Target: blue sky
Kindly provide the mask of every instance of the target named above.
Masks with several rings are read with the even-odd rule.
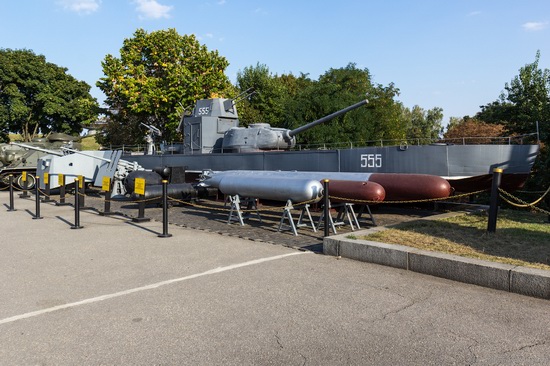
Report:
[[[401,90],[400,101],[409,108],[418,105],[425,109],[440,107],[444,110],[444,124],[452,116],[475,115],[480,106],[496,100],[507,82],[517,75],[520,67],[535,60],[536,51],[541,50],[540,68],[550,68],[550,0],[362,0],[318,1],[280,0],[194,0],[0,0],[0,48],[29,49],[46,57],[48,61],[67,68],[70,74],[92,86],[92,94],[101,103],[104,97],[94,83],[103,76],[101,62],[107,54],[118,56],[124,39],[130,38],[138,27],[150,31],[174,28],[181,34],[194,34],[211,50],[215,49],[231,63],[226,73],[233,83],[238,71],[259,62],[268,66],[273,73],[307,73],[314,79],[331,68],[345,67],[351,61],[361,68],[368,68],[377,84],[388,85],[391,81]]]

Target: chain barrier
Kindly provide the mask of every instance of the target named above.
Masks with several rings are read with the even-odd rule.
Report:
[[[352,203],[365,204],[396,204],[419,203],[434,202],[448,200],[458,198],[466,197],[472,195],[481,193],[487,190],[480,190],[478,191],[472,192],[455,195],[447,197],[435,198],[428,199],[408,200],[375,201],[369,200],[361,200],[342,197],[333,196],[329,195],[329,198],[338,200]]]
[[[149,202],[161,199],[161,197],[156,197],[152,198],[147,198],[135,200],[130,200],[108,199],[104,199],[105,202],[109,202],[111,203],[115,202],[132,203]],[[78,196],[79,195],[86,197],[92,197],[93,199],[93,196],[88,196],[88,195],[84,193],[78,192]],[[69,196],[74,196],[74,194],[68,193],[65,194]]]
[[[180,200],[168,197],[169,201],[177,202],[183,204],[198,208],[206,209],[210,210],[227,212],[231,210],[227,208],[220,208],[209,206],[202,205],[195,203],[187,201]],[[240,211],[244,213],[250,212],[251,213],[256,212],[267,211],[268,209],[241,209]],[[298,206],[302,205],[317,202],[316,198],[311,200],[309,200],[297,203],[292,204]],[[270,211],[275,210],[283,210],[286,206],[269,207]]]
[[[345,197],[331,196],[330,194],[328,198],[356,204],[397,204],[420,203],[435,202],[466,197],[484,192],[487,190],[480,190],[478,191],[470,192],[446,197],[426,199],[410,200],[394,200],[390,201],[386,200],[382,201],[364,200],[354,199]],[[231,209],[225,208],[221,208],[203,205],[170,197],[168,197],[168,201],[179,203],[197,208],[206,209],[217,211],[228,211]],[[144,199],[132,200],[105,199],[104,202],[115,202],[134,203],[158,201],[161,197],[156,197]],[[313,203],[318,200],[315,199],[314,199],[292,204],[298,206]],[[242,213],[263,211],[259,209],[241,209]],[[269,210],[285,209],[286,205],[281,206],[270,207]],[[86,193],[77,192],[76,194],[86,197]],[[45,192],[40,189],[38,190],[42,195],[46,196]],[[13,188],[19,191],[23,191],[23,189],[15,187]],[[70,193],[66,193],[67,196],[75,196]],[[544,198],[543,195],[537,202]],[[523,207],[530,207],[530,204],[526,204],[528,205]],[[549,192],[550,188],[549,189],[545,194]]]
[[[543,193],[541,197],[540,197],[536,200],[531,203],[523,202],[526,204],[530,206],[535,205],[542,201],[545,197],[550,191],[550,185],[549,188]],[[530,193],[528,192],[522,191],[524,192],[522,193]],[[510,193],[506,192],[507,193],[509,194]],[[515,196],[514,198],[516,198]],[[518,199],[519,201],[519,198]]]
[[[504,201],[511,205],[515,207],[522,208],[530,208],[545,214],[550,215],[550,211],[541,208],[534,205],[539,203],[545,196],[550,190],[550,188],[545,192],[543,196],[531,203],[524,201],[519,198],[514,196],[508,192],[499,187],[500,196]],[[513,202],[509,199],[515,200],[517,202]]]
[[[446,197],[426,199],[410,200],[404,200],[380,201],[353,199],[351,198],[334,196],[329,195],[330,200],[331,199],[357,204],[397,204],[420,203],[435,202],[465,197],[485,192],[487,190],[480,190]],[[520,208],[531,208],[540,212],[550,215],[550,211],[545,210],[535,206],[543,200],[550,191],[550,186],[541,197],[530,203],[512,195],[499,187],[500,196],[504,201],[513,206]],[[191,206],[196,208],[228,212],[231,209],[225,208],[221,208],[203,205],[196,203],[168,197],[169,201]],[[106,202],[115,202],[134,203],[158,201],[161,197],[154,197],[135,200],[120,200],[116,199],[104,200]],[[297,203],[292,204],[298,206],[316,202],[317,200],[313,199]],[[241,209],[242,212],[253,212],[262,211],[261,209]],[[284,209],[286,206],[269,207],[269,210],[273,210]],[[74,193],[84,197],[88,196],[84,193],[78,191]],[[39,188],[38,190],[41,195],[47,196],[46,192]],[[25,190],[14,185],[13,188],[17,191],[23,191]],[[0,190],[6,190],[10,188],[9,187],[0,188]],[[67,196],[74,196],[74,194],[66,193]],[[267,209],[262,210],[267,212]],[[515,200],[516,202],[510,201]]]

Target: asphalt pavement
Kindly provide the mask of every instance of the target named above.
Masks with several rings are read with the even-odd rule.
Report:
[[[344,365],[448,365],[521,365],[550,364],[550,305],[549,301],[437,278],[403,270],[328,256],[309,251],[169,224],[170,237],[162,239],[163,225],[158,221],[136,223],[123,216],[101,216],[93,211],[80,212],[81,229],[73,229],[75,216],[73,207],[41,204],[41,219],[35,219],[35,199],[15,198],[15,212],[8,211],[8,194],[3,190],[0,194],[0,227],[2,234],[0,264],[0,365]]]

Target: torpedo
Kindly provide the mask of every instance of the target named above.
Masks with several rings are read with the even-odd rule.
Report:
[[[221,180],[231,176],[235,177],[239,175],[246,184],[254,185],[254,181],[260,179],[269,181],[271,179],[271,186],[267,185],[264,189],[272,189],[275,185],[284,183],[286,179],[304,178],[319,181],[326,179],[337,181],[343,181],[366,182],[379,184],[385,190],[385,200],[388,201],[424,200],[445,198],[451,195],[452,191],[451,187],[448,181],[438,176],[422,174],[388,173],[364,173],[342,172],[319,172],[297,171],[265,171],[243,170],[232,170],[215,172],[209,171],[204,173],[203,183],[214,187],[218,187]],[[356,193],[352,193],[346,197],[351,198]],[[333,196],[329,187],[329,194]]]
[[[422,174],[385,173],[372,173],[369,178],[369,182],[374,182],[380,184],[386,191],[386,200],[393,201],[421,200],[438,199],[449,197],[452,192],[451,184],[445,179],[438,176]]]
[[[370,181],[366,182],[345,180],[329,180],[329,194],[331,202],[348,202],[359,201],[380,202],[384,200],[386,195],[385,190],[380,184]]]
[[[302,202],[316,202],[320,200],[323,194],[323,189],[322,184],[318,181],[313,179],[296,177],[287,177],[243,175],[224,175],[221,179],[216,181],[215,186],[223,193],[229,195],[239,195],[245,197],[250,197],[276,201],[286,201],[290,200],[297,203]]]

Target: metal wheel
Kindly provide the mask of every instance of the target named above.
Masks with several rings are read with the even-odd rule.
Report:
[[[0,176],[0,182],[5,185],[8,186],[9,186],[9,175],[7,174],[5,175]]]
[[[33,174],[27,173],[27,189],[31,189],[34,188],[36,181],[36,180]],[[14,183],[15,181],[15,185],[22,189],[24,188],[24,183],[22,177],[22,175],[17,175],[15,178]]]

